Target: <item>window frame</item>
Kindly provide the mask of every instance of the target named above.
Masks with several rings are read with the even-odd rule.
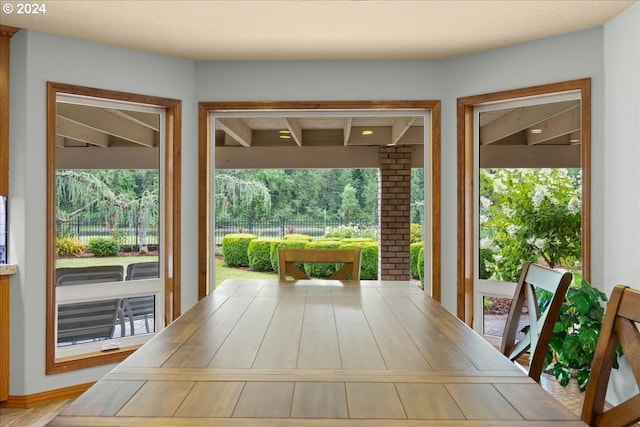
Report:
[[[591,78],[580,79],[459,98],[457,100],[457,193],[458,208],[457,231],[457,316],[470,326],[473,320],[474,306],[475,237],[474,232],[474,185],[475,180],[474,169],[476,158],[474,143],[474,108],[482,106],[516,100],[572,92],[580,93],[581,103],[581,123],[582,141],[581,158],[582,180],[582,272],[585,279],[590,281],[591,273]]]
[[[46,285],[46,375],[118,362],[123,360],[140,346],[135,345],[114,350],[90,353],[56,359],[56,342],[55,255],[55,192],[56,154],[56,102],[58,94],[65,94],[147,105],[164,109],[165,113],[165,137],[163,154],[165,165],[165,176],[161,184],[164,188],[164,203],[161,207],[161,213],[164,217],[164,247],[164,262],[162,266],[164,273],[164,324],[167,325],[180,315],[180,225],[181,175],[181,117],[182,101],[173,99],[52,82],[47,82],[47,176]]]
[[[213,233],[214,211],[210,201],[212,186],[212,179],[215,168],[213,161],[211,137],[211,116],[218,112],[263,112],[283,110],[306,111],[357,110],[375,115],[377,111],[392,110],[426,110],[429,117],[428,129],[429,139],[428,144],[424,148],[426,164],[422,166],[429,171],[428,186],[425,186],[425,202],[430,204],[429,216],[425,208],[424,223],[430,222],[430,239],[424,239],[431,243],[430,259],[424,261],[430,262],[429,290],[431,297],[438,301],[441,300],[441,120],[441,102],[437,100],[392,100],[388,101],[258,101],[200,102],[198,115],[199,155],[199,223],[198,244],[199,248],[198,265],[198,295],[201,300],[211,291],[210,286],[213,282],[213,272],[211,259],[213,252],[210,243],[210,233]]]

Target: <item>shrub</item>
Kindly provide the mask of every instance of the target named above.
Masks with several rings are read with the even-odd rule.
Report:
[[[234,266],[245,267],[249,266],[248,251],[249,242],[257,238],[257,236],[253,234],[241,233],[236,233],[234,234],[228,234],[223,237],[222,244],[222,248],[225,262],[227,266]]]
[[[253,271],[270,271],[272,270],[270,258],[270,250],[271,240],[263,239],[254,239],[249,242],[247,253],[248,254],[249,266]]]
[[[86,245],[81,241],[76,238],[68,237],[56,237],[56,251],[57,255],[62,256],[78,256],[86,251]]]
[[[410,224],[410,243],[415,243],[423,241],[422,226],[421,224]]]
[[[360,280],[378,280],[378,243],[374,241],[369,240],[367,241],[346,241],[348,242],[343,241],[339,247],[340,249],[357,248],[361,248],[362,252],[360,274]]]
[[[517,281],[521,268],[525,261],[543,262],[552,268],[560,266],[578,269],[581,257],[581,235],[582,231],[581,210],[581,177],[579,171],[568,169],[481,169],[480,180],[480,189],[482,196],[480,200],[480,248],[489,249],[495,254],[492,259],[485,259],[487,268],[496,279],[504,281]]]
[[[313,237],[309,235],[303,234],[297,234],[293,233],[291,234],[286,234],[283,238],[283,240],[304,240],[308,242],[313,240]]]
[[[377,239],[377,229],[373,228],[362,228],[356,225],[342,225],[334,228],[328,227],[325,233],[324,238],[335,238],[339,239],[352,238],[360,238]]]
[[[420,248],[424,248],[424,241],[412,243],[410,245],[410,271],[411,277],[415,278],[419,278],[418,269],[418,263],[422,263],[425,261],[419,255]]]
[[[102,237],[97,237],[89,240],[88,247],[89,251],[93,253],[97,257],[108,257],[117,256],[119,251],[119,245],[116,239],[112,238]]]
[[[337,271],[341,265],[334,263],[329,264],[313,263],[306,263],[303,265],[305,273],[310,277],[319,278],[327,278]],[[304,248],[313,249],[337,249],[340,245],[340,240],[333,240],[323,239],[321,240],[316,240],[308,243]]]

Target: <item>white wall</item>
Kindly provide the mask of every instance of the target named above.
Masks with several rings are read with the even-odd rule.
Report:
[[[11,350],[10,395],[23,395],[95,380],[110,370],[109,366],[53,375],[45,376],[45,304],[46,146],[46,82],[50,81],[171,98],[182,99],[184,116],[183,137],[183,159],[186,165],[197,165],[197,133],[196,106],[193,100],[194,63],[188,61],[48,35],[21,29],[11,40],[11,87],[10,208],[10,262],[18,264],[20,273],[11,279]],[[197,263],[196,230],[189,225],[197,223],[197,167],[184,167],[183,172],[183,262],[182,293],[186,309],[197,301]]]
[[[455,311],[456,282],[456,97],[466,96],[586,77],[592,77],[593,192],[592,196],[593,270],[594,284],[607,287],[614,279],[638,283],[637,244],[619,245],[624,239],[637,241],[639,227],[634,227],[631,235],[615,223],[629,222],[640,214],[637,194],[626,194],[634,200],[630,205],[620,189],[629,188],[629,177],[616,161],[631,165],[637,153],[639,113],[638,27],[640,11],[637,4],[604,29],[599,28],[451,60],[433,61],[360,62],[196,63],[22,30],[12,38],[11,77],[11,261],[19,264],[20,274],[12,279],[11,318],[11,395],[22,395],[99,379],[109,368],[105,367],[48,376],[44,375],[45,284],[44,280],[45,250],[43,241],[45,222],[45,159],[46,133],[45,84],[46,80],[183,99],[182,272],[183,309],[195,302],[197,293],[197,101],[264,100],[387,100],[442,99],[442,260],[443,304]],[[622,124],[612,129],[610,109],[620,105],[630,105]],[[632,210],[627,213],[604,213],[604,205],[616,202]],[[629,84],[619,84],[617,73],[624,73]],[[636,262],[625,264],[619,256]],[[603,55],[612,62],[603,66]],[[605,104],[608,111],[605,134]],[[634,173],[631,186],[639,176]],[[635,104],[626,100],[635,96]]]
[[[605,124],[603,157],[604,171],[602,178],[603,186],[604,225],[602,235],[603,288],[608,295],[615,284],[626,284],[638,289],[640,285],[640,193],[638,189],[640,182],[638,167],[640,160],[640,2],[635,4],[604,26],[604,120]],[[622,361],[620,370],[612,370],[612,376],[607,393],[607,400],[615,405],[638,393],[629,364]]]
[[[606,95],[603,112],[605,123],[605,132],[603,144],[606,148],[601,153],[604,165],[604,172],[602,176],[604,191],[602,203],[606,208],[604,221],[603,250],[601,256],[604,264],[603,283],[608,294],[616,283],[627,284],[640,289],[640,192],[638,188],[640,181],[640,175],[638,165],[640,161],[640,4],[636,3],[626,11],[607,24],[604,29],[604,90]]]

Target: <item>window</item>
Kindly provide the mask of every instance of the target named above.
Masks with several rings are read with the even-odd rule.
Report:
[[[179,271],[179,257],[174,256],[177,247],[179,192],[178,125],[179,101],[49,83],[48,118],[50,122],[48,140],[48,195],[47,374],[122,360],[179,314],[179,281],[175,274]],[[173,297],[165,301],[165,294]]]
[[[503,297],[512,297],[519,270],[525,261],[539,262],[554,267],[579,270],[588,280],[590,269],[590,80],[573,81],[458,99],[459,214],[458,223],[458,316],[469,324],[474,324],[478,332],[491,336],[502,333],[502,327],[493,319],[496,311],[504,314]],[[519,197],[527,203],[517,205],[517,210],[529,206],[531,212],[513,214],[516,208],[504,197],[508,192],[508,197]],[[561,252],[549,246],[552,240],[561,242]],[[485,315],[492,316],[491,325],[486,322]],[[519,223],[523,216],[528,220]]]

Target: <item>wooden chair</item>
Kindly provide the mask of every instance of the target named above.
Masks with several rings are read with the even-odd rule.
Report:
[[[150,328],[149,319],[154,317],[155,313],[155,296],[152,295],[144,296],[123,298],[123,304],[122,308],[129,322],[132,336],[135,334],[134,321],[137,319],[144,319],[147,334],[151,332]],[[159,278],[159,261],[154,262],[143,262],[128,264],[127,269],[126,280],[135,280]]]
[[[278,252],[279,280],[286,280],[288,274],[295,280],[307,280],[311,278],[295,264],[298,263],[318,263],[322,264],[331,263],[339,264],[343,263],[345,264],[329,277],[329,279],[344,280],[350,276],[352,280],[360,280],[361,249],[309,249],[289,248],[279,247]]]
[[[501,345],[501,352],[514,362],[528,350],[530,355],[528,369],[520,365],[528,374],[532,378],[538,383],[544,366],[544,361],[555,323],[559,315],[564,299],[572,278],[572,274],[567,272],[564,273],[528,262],[524,266],[515,292],[506,323]],[[527,303],[530,326],[524,337],[517,342],[516,337],[520,329],[519,325],[525,300]],[[539,312],[535,290],[541,288],[553,294],[549,303],[543,313]]]
[[[582,419],[592,427],[607,426],[628,426],[640,421],[640,395],[637,395],[618,405],[605,411],[605,399],[609,378],[615,357],[617,345],[621,345],[634,374],[636,384],[640,384],[640,334],[636,325],[640,320],[640,292],[626,286],[618,285],[613,290],[609,300],[592,363],[591,372],[585,395],[582,413]]]

